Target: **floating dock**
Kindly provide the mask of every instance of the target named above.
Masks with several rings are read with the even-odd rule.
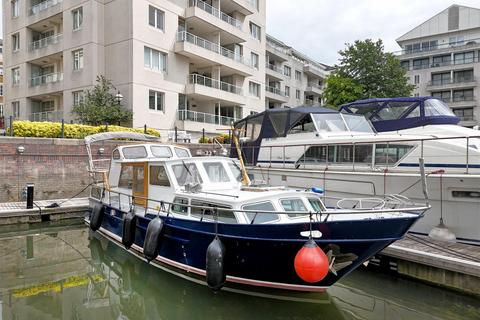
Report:
[[[480,295],[480,246],[434,240],[427,236],[423,236],[414,234],[408,234],[405,238],[396,242],[383,250],[376,259],[371,260],[373,263],[397,272],[402,275],[440,286],[470,294]]]
[[[30,223],[59,220],[83,217],[87,211],[89,203],[88,198],[74,198],[72,199],[60,199],[35,201],[32,209],[26,209],[26,202],[18,202],[0,203],[0,225],[7,225],[25,223]]]

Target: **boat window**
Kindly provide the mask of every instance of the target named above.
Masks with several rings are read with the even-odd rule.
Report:
[[[355,145],[355,153],[353,145],[329,146],[328,149],[328,163],[352,163],[355,154],[355,163],[362,163],[371,164],[372,161],[373,145],[366,144],[364,145]],[[297,163],[301,164],[304,162],[307,164],[325,163],[327,156],[327,146],[313,146],[308,148],[305,154],[299,159]]]
[[[180,148],[176,148],[176,146],[174,149],[177,156],[182,158],[186,157],[190,157],[190,155],[188,151],[184,149]]]
[[[232,161],[228,163],[230,169],[234,176],[236,180],[240,182],[242,179],[242,173],[240,167],[240,165],[233,161]]]
[[[378,109],[378,103],[368,103],[370,104],[353,105],[348,107],[351,111],[351,112],[355,114],[359,114],[363,115],[369,119],[371,118],[372,114],[374,114]]]
[[[254,224],[259,224],[271,222],[279,220],[278,214],[270,213],[263,213],[247,212],[246,214],[250,223],[252,220]],[[273,204],[269,201],[262,202],[253,204],[244,205],[241,210],[264,211],[276,211]]]
[[[246,121],[241,121],[235,125],[235,128],[239,134],[239,137],[245,137],[247,136],[246,127]]]
[[[183,205],[188,205],[188,199],[184,198],[176,197],[175,199],[174,197],[173,203],[171,207],[171,212],[179,214],[187,215],[188,213],[188,207]]]
[[[147,152],[145,147],[143,146],[135,146],[131,147],[124,147],[122,150],[124,157],[124,158],[129,159],[147,158]]]
[[[435,99],[429,99],[424,102],[424,106],[425,116],[439,116],[443,115],[448,116],[455,116],[454,114],[448,106],[443,102],[439,100]]]
[[[312,114],[313,118],[314,118],[318,128],[319,132],[332,132],[347,131],[344,120],[343,119],[340,114]]]
[[[162,165],[152,165],[150,168],[150,184],[153,185],[161,186],[165,186],[169,187],[170,186],[170,182],[168,177],[166,173],[165,167]]]
[[[393,165],[405,156],[413,147],[409,145],[397,145],[377,144],[375,151],[375,164],[383,164],[381,165],[388,164]]]
[[[192,206],[207,207],[211,207],[206,209],[191,207],[191,216],[202,219],[204,220],[215,221],[216,217],[214,215],[214,207],[218,208],[218,221],[220,222],[233,224],[231,223],[237,223],[236,217],[232,211],[226,211],[220,209],[231,209],[231,207],[206,202],[202,201],[198,201],[192,200],[191,203]]]
[[[302,118],[297,122],[294,125],[289,131],[289,134],[293,134],[309,132],[315,132],[316,130],[315,126],[312,120],[311,115],[306,115],[306,116]]]
[[[176,179],[179,186],[183,186],[189,183],[201,183],[203,182],[201,177],[198,171],[196,164],[192,163],[184,163],[176,165],[172,165],[172,169],[174,173]]]
[[[416,104],[418,103],[416,102],[397,102],[391,101],[386,104],[377,114],[382,120],[390,120],[399,119],[404,115],[406,111]]]
[[[271,113],[269,114],[270,120],[275,131],[278,136],[283,136],[285,133],[286,125],[288,116],[288,112],[278,112],[276,113]]]
[[[416,107],[408,113],[408,115],[404,118],[411,118],[420,117],[420,106],[418,106]]]
[[[212,162],[208,163],[203,163],[204,168],[207,173],[209,179],[211,183],[225,182],[229,182],[230,180],[228,176],[227,172],[221,162]]]
[[[257,140],[260,134],[261,129],[264,117],[265,116],[261,115],[247,120],[246,129],[246,134],[245,136],[250,138],[252,141]]]
[[[114,160],[119,160],[120,158],[120,153],[118,149],[116,149],[113,151],[113,155],[112,156]]]
[[[121,167],[121,171],[119,180],[118,187],[122,187],[125,188],[132,189],[133,173],[133,167],[130,165],[122,165]]]
[[[173,156],[172,152],[170,148],[171,147],[163,146],[151,146],[151,151],[154,157],[169,158]]]
[[[370,124],[367,119],[363,116],[352,115],[348,114],[343,114],[343,116],[348,127],[349,131],[362,132],[372,133],[374,132]]]
[[[290,217],[293,217],[304,216],[309,213],[306,212],[308,211],[303,202],[302,199],[298,198],[293,198],[289,199],[284,199],[280,200],[280,202],[283,208],[286,212],[305,212],[305,214],[299,213],[286,214]]]
[[[316,212],[322,212],[326,211],[326,207],[324,205],[319,199],[315,198],[308,198],[308,200],[310,204],[315,211]]]

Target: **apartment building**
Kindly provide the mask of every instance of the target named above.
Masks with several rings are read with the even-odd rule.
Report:
[[[274,108],[289,107],[293,107],[301,105],[323,104],[322,95],[325,84],[325,78],[333,68],[317,62],[277,39],[271,36],[267,35],[266,42],[266,62],[265,85],[265,107],[269,109]]]
[[[414,92],[414,96],[433,96],[445,101],[460,119],[463,126],[472,127],[479,124],[480,118],[479,90],[480,68],[480,9],[456,5],[452,5],[403,35],[397,39],[397,43],[402,47],[402,51],[397,53],[402,65],[406,70],[411,82],[416,86]]]
[[[133,110],[133,127],[147,126],[165,131],[174,129],[201,132],[218,133],[218,129],[227,128],[233,120],[263,110],[265,106],[264,82],[265,78],[265,0],[114,0],[108,1],[84,0],[3,0],[6,88],[5,113],[16,118],[42,121],[75,120],[70,109],[83,98],[83,91],[94,86],[97,75],[104,75],[111,80],[123,97],[122,105]]]
[[[4,78],[3,57],[3,39],[0,39],[0,130],[1,128],[2,130],[5,125],[4,112],[4,87],[3,82],[4,82],[3,78]]]

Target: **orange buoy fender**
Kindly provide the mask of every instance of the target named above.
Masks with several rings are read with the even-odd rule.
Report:
[[[295,270],[297,274],[300,278],[306,282],[311,283],[315,283],[320,281],[325,278],[328,273],[329,269],[329,263],[328,258],[321,248],[310,238],[298,252],[295,257],[294,264]]]

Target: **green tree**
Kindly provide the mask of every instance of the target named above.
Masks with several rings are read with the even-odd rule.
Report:
[[[384,52],[384,48],[382,40],[374,41],[368,39],[363,41],[359,40],[355,41],[354,44],[346,44],[346,49],[339,51],[340,57],[340,63],[336,66],[335,75],[341,78],[335,80],[347,78],[352,80],[354,83],[362,88],[362,94],[355,99],[366,98],[374,98],[404,96],[409,96],[414,88],[414,85],[409,84],[406,72],[400,65],[399,60],[391,53]],[[341,91],[342,86],[337,84],[337,91],[334,87],[330,91],[330,101],[327,96],[327,102],[334,106],[339,106],[334,101],[349,102],[353,100],[345,101],[339,97],[346,95]],[[348,81],[345,85],[351,85]],[[357,87],[352,91],[356,91]]]
[[[326,87],[324,91],[323,95],[326,100],[327,106],[335,108],[343,104],[359,99],[363,98],[363,87],[357,83],[352,79],[347,77],[343,77],[337,74],[331,74],[326,81]]]
[[[128,110],[122,106],[119,100],[118,102],[115,96],[116,89],[108,79],[107,79],[102,75],[97,77],[96,81],[97,83],[92,89],[86,90],[84,98],[79,104],[73,107],[72,112],[81,123],[93,125],[128,123],[132,120],[133,115],[132,111]]]

